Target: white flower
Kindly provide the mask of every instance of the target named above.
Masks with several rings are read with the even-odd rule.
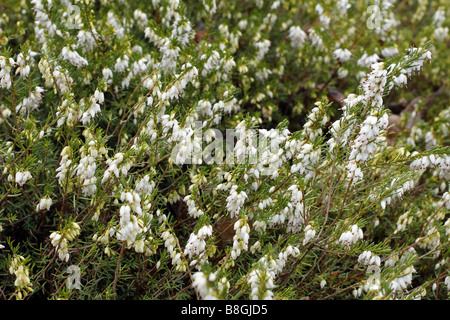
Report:
[[[358,240],[363,239],[363,233],[361,229],[356,225],[353,225],[350,231],[345,232],[340,236],[339,241],[340,242],[347,247],[357,242]]]
[[[272,288],[275,288],[274,281],[274,273],[268,267],[264,267],[260,269],[256,269],[251,272],[249,277],[248,282],[251,286],[251,299],[256,300],[272,300],[273,296]]]
[[[341,15],[345,15],[346,14],[348,9],[351,8],[351,3],[350,5],[349,0],[338,0],[336,4],[337,8],[337,10]]]
[[[120,58],[117,58],[115,66],[115,71],[120,73],[124,72],[127,67],[128,67],[129,61],[129,57],[126,55],[124,55],[123,58],[119,57]]]
[[[364,97],[361,95],[357,96],[354,94],[350,94],[343,100],[343,104],[344,104],[346,108],[344,110],[348,109],[347,110],[356,105],[362,101]]]
[[[104,68],[102,71],[103,76],[107,82],[108,84],[112,83],[113,76],[113,72],[108,68]]]
[[[90,99],[89,101],[90,105],[88,109],[83,112],[82,118],[81,120],[83,124],[87,124],[88,123],[94,118],[96,114],[101,112],[101,110],[100,105],[103,104],[104,100],[104,94],[98,90],[95,90],[94,94],[93,95]]]
[[[30,67],[34,65],[34,61],[33,57],[38,54],[35,52],[30,51],[26,54],[21,53],[17,56],[16,63],[18,67],[16,70],[15,74],[19,73],[23,77],[28,77],[32,68]]]
[[[242,251],[243,250],[247,251],[248,249],[248,245],[250,228],[247,222],[246,221],[246,217],[244,216],[245,217],[240,219],[234,224],[235,234],[233,238],[233,248],[231,252],[231,257],[234,261],[235,260],[239,257]]]
[[[21,299],[25,296],[30,292],[33,292],[32,285],[29,276],[29,269],[26,265],[24,257],[19,255],[14,255],[11,261],[9,268],[9,273],[15,275],[16,279],[14,283],[18,290],[17,295],[17,299]]]
[[[443,41],[448,37],[449,29],[448,27],[439,27],[435,29],[433,33],[434,33],[434,35],[438,41]]]
[[[315,7],[315,11],[319,16],[323,14],[324,10],[322,6],[318,3],[317,3]]]
[[[397,55],[399,52],[397,48],[398,47],[387,47],[381,50],[382,57],[388,58]]]
[[[93,35],[90,31],[80,30],[77,36],[79,44],[83,47],[83,53],[93,50],[96,44],[96,43],[95,39]]]
[[[0,87],[3,88],[9,89],[10,88],[12,84],[11,71],[11,66],[14,66],[15,64],[14,60],[11,58],[7,58],[3,56],[0,56]]]
[[[88,61],[84,58],[79,55],[76,51],[72,51],[70,48],[66,47],[65,46],[62,50],[61,54],[64,60],[68,61],[70,63],[78,68],[83,67],[88,65]]]
[[[118,39],[119,38],[123,38],[125,34],[125,29],[117,20],[112,11],[109,11],[107,15],[107,21],[113,28]]]
[[[97,167],[96,161],[99,156],[98,144],[96,140],[90,140],[87,145],[82,147],[82,157],[76,169],[76,173],[79,179],[82,184],[82,191],[85,196],[93,196],[97,188],[96,184],[97,180],[95,176],[95,172]]]
[[[41,87],[37,86],[34,91],[30,93],[29,97],[24,98],[22,102],[19,103],[16,107],[16,111],[19,112],[25,113],[27,110],[32,111],[38,108],[39,105],[42,99],[42,94],[45,90]]]
[[[215,273],[213,273],[209,274],[209,276],[203,272],[195,272],[192,276],[194,280],[192,284],[195,289],[203,300],[217,300],[218,298],[217,293],[214,289],[211,284],[216,278],[216,277]]]
[[[72,241],[74,238],[80,234],[80,227],[77,223],[73,222],[70,226],[68,226],[65,232],[61,233],[58,231],[51,233],[50,237],[52,245],[54,246],[56,251],[58,254],[59,259],[68,262],[70,255],[68,251],[68,241]]]
[[[366,52],[365,52],[361,58],[357,61],[357,65],[367,67],[365,66],[369,66],[375,63],[380,60],[380,57],[376,54],[374,54],[370,56],[368,56]]]
[[[190,237],[185,247],[184,254],[191,258],[194,256],[199,256],[200,259],[202,259],[204,252],[206,248],[206,244],[205,239],[212,236],[212,226],[208,225],[204,225],[195,235],[195,233],[191,233]]]
[[[370,65],[372,70],[365,78],[362,82],[361,87],[364,93],[363,98],[364,104],[367,105],[370,101],[370,105],[376,108],[381,108],[383,104],[383,98],[382,100],[387,79],[387,70],[384,69],[384,63],[375,63]]]
[[[256,42],[254,45],[257,49],[256,60],[259,61],[263,59],[263,58],[269,50],[269,49],[271,45],[271,41],[266,39],[266,40]]]
[[[60,165],[56,170],[56,172],[58,172],[56,176],[59,180],[60,185],[65,182],[66,176],[68,172],[68,168],[70,165],[72,161],[70,159],[72,151],[70,147],[66,145],[61,152],[61,158]]]
[[[343,78],[347,77],[348,73],[349,73],[347,69],[342,67],[341,66],[338,70],[337,74],[339,79],[343,79]]]
[[[211,16],[216,12],[217,8],[216,4],[216,0],[208,1],[202,0],[202,3],[204,7],[206,12]]]
[[[347,177],[349,179],[351,179],[352,183],[355,183],[363,179],[363,174],[361,170],[358,166],[355,160],[350,160],[346,168],[348,172]]]
[[[181,253],[178,249],[177,242],[177,240],[174,234],[168,230],[166,230],[161,234],[161,238],[165,241],[164,244],[169,253],[171,258],[172,258],[172,263],[175,267],[177,271],[179,271],[183,272],[186,270],[186,266],[181,258]]]
[[[422,48],[409,48],[411,49],[407,49],[409,53],[409,56],[413,55],[417,55],[417,58],[408,67],[408,68],[401,70],[401,72],[407,74],[408,76],[412,74],[413,72],[417,72],[420,71],[423,65],[425,60],[431,60],[432,53],[429,51]],[[408,56],[405,56],[404,59],[408,59]]]
[[[301,47],[305,42],[307,38],[307,36],[305,32],[298,26],[291,26],[289,30],[288,38],[289,38],[291,42],[291,46],[295,49],[297,49]]]
[[[36,210],[37,212],[43,210],[49,210],[52,204],[53,203],[51,198],[47,197],[40,199],[40,201],[38,205],[36,206]]]
[[[316,231],[314,229],[313,230],[311,225],[309,225],[304,228],[305,233],[305,237],[303,241],[303,245],[305,245],[311,241],[315,236],[316,235]]]
[[[238,214],[241,208],[244,204],[246,197],[247,199],[247,194],[243,191],[242,190],[239,194],[237,191],[238,186],[237,185],[233,185],[230,191],[230,195],[228,196],[226,200],[227,204],[226,206],[227,210],[232,218]]]
[[[139,9],[136,9],[134,12],[134,18],[141,29],[143,29],[148,26],[148,18],[146,14]]]
[[[197,105],[197,109],[196,109],[199,116],[212,116],[213,114],[212,110],[212,106],[210,102],[206,100],[199,100]]]
[[[350,58],[351,57],[351,53],[348,49],[344,49],[338,48],[333,53],[335,58],[342,63],[343,63],[347,62]]]
[[[299,174],[304,175],[304,179],[309,179],[313,177],[314,167],[319,161],[321,152],[320,148],[315,148],[311,143],[306,143],[301,146],[300,151],[295,158],[300,161],[291,166],[291,173],[299,172]]]
[[[372,116],[368,116],[364,121],[359,132],[358,137],[354,140],[349,158],[351,160],[355,160],[357,163],[362,162],[366,162],[374,153],[377,147],[376,140],[379,135],[381,131],[386,129],[388,124],[388,117],[385,113],[381,118],[379,118]]]
[[[136,191],[142,196],[145,195],[151,195],[153,192],[154,187],[155,189],[155,183],[154,181],[150,181],[150,176],[148,175],[146,175],[136,183],[135,190]]]
[[[318,48],[318,49],[322,49],[323,47],[323,41],[319,34],[318,35],[314,29],[309,29],[309,38],[311,41],[312,45]]]
[[[370,251],[364,251],[358,258],[358,262],[362,263],[366,265],[375,265],[379,267],[381,263],[381,260],[379,256],[375,255]]]
[[[401,291],[406,290],[408,285],[411,285],[412,281],[412,274],[416,272],[416,270],[411,266],[409,267],[408,267],[403,271],[401,276],[396,278],[391,281],[390,286],[390,288],[394,291],[392,292]]]
[[[445,285],[447,286],[447,290],[450,291],[450,276],[447,276],[444,281]]]
[[[446,17],[445,16],[445,10],[441,9],[437,9],[435,13],[434,12],[432,24],[437,27],[441,27],[445,21]]]
[[[32,176],[30,172],[28,171],[22,172],[18,171],[20,172],[16,172],[15,177],[15,183],[19,185],[19,186],[23,186],[28,180],[32,178]]]

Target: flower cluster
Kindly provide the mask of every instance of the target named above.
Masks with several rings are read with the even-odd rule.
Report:
[[[39,203],[36,207],[36,211],[38,212],[42,210],[49,210],[53,203],[52,199],[48,197],[44,197],[46,198],[42,198]]]
[[[255,269],[252,270],[249,275],[248,282],[250,284],[251,288],[250,298],[254,300],[272,300],[274,295],[272,290],[276,287],[274,283],[276,276],[281,273],[286,264],[287,261],[290,256],[297,257],[300,253],[299,249],[290,245],[289,245],[278,254],[278,258],[274,259],[267,255],[262,257],[257,263]]]
[[[353,225],[350,230],[343,233],[341,235],[339,239],[339,242],[346,246],[348,248],[353,244],[354,244],[359,240],[363,239],[363,232],[357,225]]]
[[[364,251],[358,258],[358,262],[362,263],[365,265],[375,265],[379,267],[381,263],[381,260],[379,256],[375,255],[370,251]]]
[[[237,191],[238,187],[237,185],[233,185],[230,190],[230,194],[227,198],[227,210],[230,214],[231,217],[238,216],[238,214],[241,208],[244,204],[245,200],[247,196],[246,192],[242,191],[238,193]]]
[[[195,289],[203,300],[216,300],[219,298],[218,293],[214,284],[216,281],[216,273],[211,273],[208,275],[200,271],[193,274],[193,285]]]
[[[51,233],[50,238],[51,242],[54,247],[59,259],[67,262],[69,260],[70,256],[68,249],[69,242],[74,240],[80,233],[80,227],[78,223],[73,222],[62,231],[56,231]]]
[[[169,230],[164,230],[166,231],[162,232],[161,237],[164,241],[164,245],[168,251],[172,260],[171,261],[172,265],[174,265],[177,271],[185,272],[187,267],[185,262],[182,257],[182,253],[180,249],[176,238],[174,234]]]
[[[26,182],[32,178],[32,176],[30,172],[28,171],[20,171],[16,172],[14,179],[15,184],[20,185],[18,186],[23,186]],[[12,175],[11,178],[10,180],[12,180]]]
[[[206,226],[206,225],[198,230],[197,234],[193,233],[192,232],[185,247],[184,254],[190,258],[195,257],[202,263],[207,262],[207,255],[205,254],[206,246],[206,241],[205,243],[206,238],[212,236],[212,226]],[[197,264],[198,260],[194,260],[190,265]]]
[[[17,288],[17,291],[15,293],[17,300],[21,300],[27,296],[28,294],[33,292],[32,284],[30,280],[30,276],[29,269],[26,264],[27,263],[24,257],[19,255],[15,255],[12,259],[10,263],[9,269],[9,273],[15,275],[16,278],[14,284]]]
[[[248,251],[249,238],[250,228],[247,222],[247,218],[245,215],[234,224],[235,234],[233,238],[233,247],[231,253],[231,257],[234,261],[239,257],[242,251]]]

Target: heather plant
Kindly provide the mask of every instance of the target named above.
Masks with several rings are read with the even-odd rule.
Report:
[[[447,10],[446,1],[368,1],[364,0],[284,1],[245,0],[241,1],[11,0],[0,5],[0,298],[5,299],[447,299],[450,288],[449,238],[450,234],[450,115],[447,71],[450,65]]]

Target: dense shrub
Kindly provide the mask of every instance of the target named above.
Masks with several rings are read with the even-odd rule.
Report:
[[[450,206],[450,115],[447,72],[450,64],[447,9],[445,1],[288,0],[284,1],[72,0],[12,0],[0,3],[0,182],[0,296],[4,299],[376,299],[445,299],[450,288],[449,266]]]

